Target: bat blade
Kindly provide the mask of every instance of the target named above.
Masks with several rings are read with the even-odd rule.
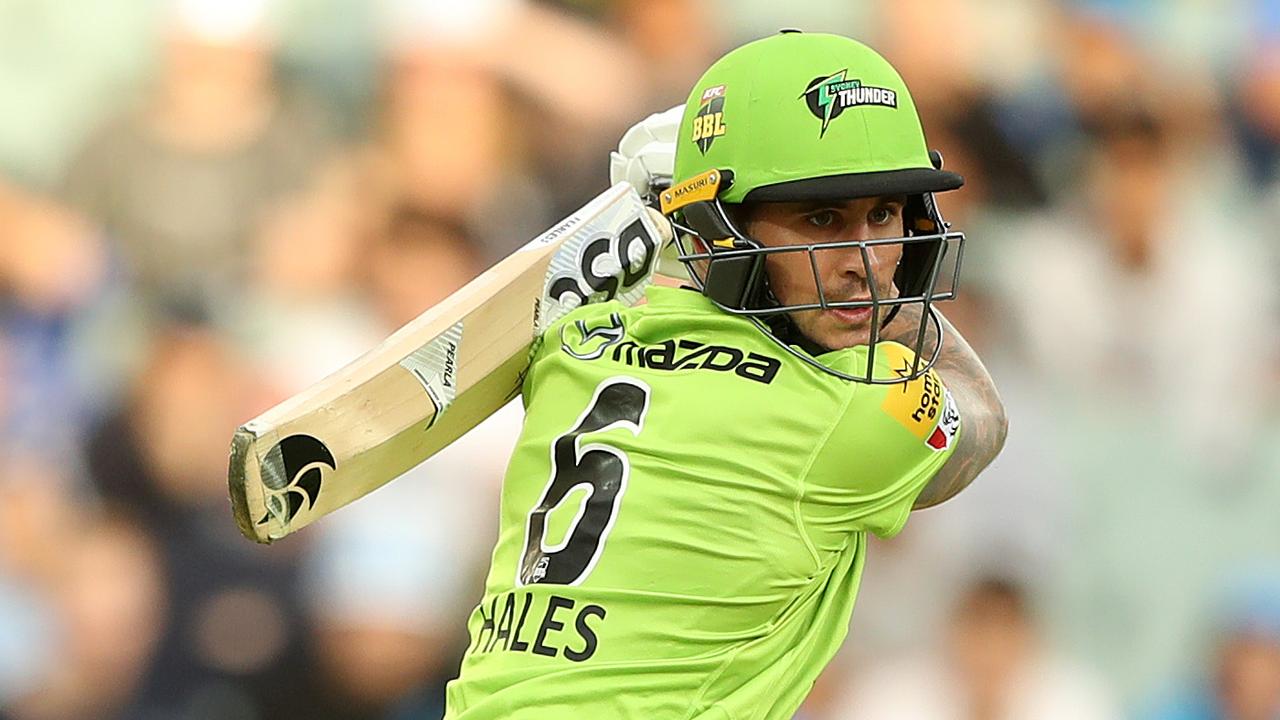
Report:
[[[634,304],[652,278],[660,252],[670,244],[670,227],[624,183],[618,184],[390,336],[377,347],[325,379],[241,426],[233,435],[228,480],[233,513],[244,536],[261,543],[271,543],[373,491],[422,462],[492,414],[519,393],[532,343],[545,327],[581,304],[615,299]]]

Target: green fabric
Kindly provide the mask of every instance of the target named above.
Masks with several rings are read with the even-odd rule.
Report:
[[[749,190],[782,182],[846,174],[909,169],[932,169],[916,109],[904,83],[892,66],[872,49],[848,38],[828,34],[784,33],[743,45],[720,59],[696,83],[687,100],[677,142],[674,177],[675,185],[710,169],[732,170],[735,183],[719,197],[726,202],[741,202]]]
[[[937,451],[921,439],[940,427],[942,389],[935,375],[905,385],[869,385],[842,381],[786,354],[746,320],[725,314],[697,292],[652,286],[646,304],[631,309],[612,303],[582,307],[546,331],[525,383],[526,422],[503,486],[499,537],[483,598],[469,620],[470,644],[458,678],[448,686],[448,719],[503,718],[790,718],[845,635],[863,564],[867,531],[890,537],[900,530],[918,493],[955,448],[955,424],[948,447]],[[600,548],[588,570],[568,584],[541,582],[520,586],[516,577],[536,565],[523,558],[532,514],[555,477],[577,463],[605,474],[611,458],[627,472],[590,492],[582,484],[546,515],[545,551],[589,537],[592,512],[614,507],[600,543],[577,546]],[[909,351],[895,343],[878,345],[876,376],[889,377]],[[860,373],[868,350],[860,347],[825,354],[823,362]],[[597,400],[623,384],[633,402],[612,409],[635,420],[617,421]],[[923,396],[935,416],[914,426],[902,409],[918,407]],[[594,422],[602,428],[567,441],[557,455],[555,441],[576,427]],[[622,326],[619,334],[591,331]]]

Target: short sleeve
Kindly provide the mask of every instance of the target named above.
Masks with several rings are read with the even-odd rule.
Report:
[[[851,388],[851,396],[811,464],[804,483],[805,521],[816,533],[838,536],[851,530],[868,531],[887,539],[901,531],[918,495],[953,454],[961,431],[961,411],[937,374],[931,370],[914,381],[885,385],[861,385]],[[901,346],[886,344],[889,366],[910,358],[910,352]]]

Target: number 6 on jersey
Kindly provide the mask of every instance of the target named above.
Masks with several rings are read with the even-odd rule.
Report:
[[[617,515],[629,476],[630,462],[624,452],[601,442],[578,446],[582,435],[622,427],[636,435],[640,434],[649,405],[650,389],[643,381],[627,377],[608,378],[598,386],[587,408],[570,431],[556,438],[551,447],[551,477],[537,505],[530,511],[526,525],[524,550],[516,579],[517,586],[541,583],[576,585],[583,581],[595,566]],[[587,493],[561,542],[550,547],[545,544],[548,514],[560,505],[573,490],[584,486]]]

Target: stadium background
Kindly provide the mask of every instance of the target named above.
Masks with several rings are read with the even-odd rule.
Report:
[[[899,539],[873,546],[849,642],[804,709],[803,718],[1238,718],[1280,715],[1280,282],[1280,2],[1273,0],[1092,1],[880,0],[840,3],[751,0],[386,0],[0,0],[0,717],[7,719],[439,718],[442,688],[465,645],[462,619],[479,595],[503,464],[520,419],[509,410],[396,485],[273,548],[256,547],[238,536],[225,497],[226,446],[235,425],[344,363],[605,186],[608,150],[630,123],[679,101],[699,72],[729,46],[787,27],[842,32],[874,44],[902,70],[921,108],[930,140],[970,182],[941,206],[970,239],[961,296],[948,312],[986,359],[1007,401],[1012,430],[1003,457],[956,501],[915,516]]]

